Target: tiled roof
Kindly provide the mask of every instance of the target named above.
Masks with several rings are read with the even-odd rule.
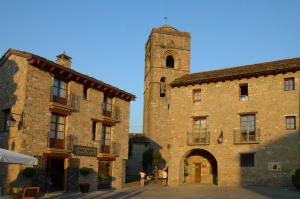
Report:
[[[293,72],[300,70],[300,58],[293,58],[289,59],[286,59],[275,61],[260,63],[255,64],[229,68],[222,69],[202,72],[189,74],[183,76],[174,80],[170,85],[173,87],[177,87],[190,85],[206,83],[222,81],[229,80],[245,78],[255,77],[282,73]]]
[[[135,100],[136,96],[132,94],[113,86],[103,82],[94,78],[78,72],[72,69],[65,67],[47,59],[31,53],[23,51],[13,49],[9,49],[2,57],[0,60],[0,68],[2,64],[11,54],[14,54],[26,58],[29,64],[40,68],[68,79],[68,80],[77,82],[88,86],[97,90],[100,90],[113,96],[118,97],[124,99],[128,101]]]

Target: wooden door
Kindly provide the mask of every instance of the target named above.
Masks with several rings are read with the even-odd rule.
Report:
[[[201,181],[201,163],[195,163],[195,181],[196,183],[200,183]]]

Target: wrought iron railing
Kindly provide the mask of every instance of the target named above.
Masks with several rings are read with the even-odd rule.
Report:
[[[210,132],[208,131],[204,131],[202,132],[188,132],[187,135],[187,144],[190,145],[206,145],[210,144]]]
[[[260,130],[261,129],[257,128],[252,131],[243,131],[240,129],[235,129],[233,130],[234,138],[234,143],[237,144],[252,144],[259,143],[260,141]]]
[[[67,89],[59,88],[61,87],[52,86],[51,89],[50,97],[50,101],[53,102],[64,105],[69,105],[68,100],[68,91]]]
[[[121,114],[120,107],[118,106],[113,106],[112,104],[106,103],[102,103],[101,108],[102,106],[101,111],[102,115],[113,119],[119,121],[121,120]]]
[[[65,149],[65,141],[64,139],[50,138],[49,139],[49,146],[48,144],[49,148]]]
[[[99,151],[101,153],[103,153],[108,154],[112,156],[119,156],[120,154],[120,150],[121,146],[119,142],[113,141],[112,141],[110,145],[105,144],[101,144],[100,142]]]

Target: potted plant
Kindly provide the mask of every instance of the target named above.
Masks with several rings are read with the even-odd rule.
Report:
[[[295,173],[292,177],[292,181],[293,185],[299,189],[300,189],[300,168],[299,168],[295,170]]]
[[[86,182],[82,183],[80,183],[79,186],[81,192],[83,193],[87,193],[89,192],[90,184]],[[87,167],[82,167],[80,170],[80,174],[84,177],[88,176],[92,171],[92,169]]]

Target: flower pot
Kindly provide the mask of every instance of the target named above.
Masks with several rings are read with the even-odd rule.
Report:
[[[84,193],[88,193],[89,192],[90,184],[86,183],[81,183],[83,184],[79,184],[80,192]]]

